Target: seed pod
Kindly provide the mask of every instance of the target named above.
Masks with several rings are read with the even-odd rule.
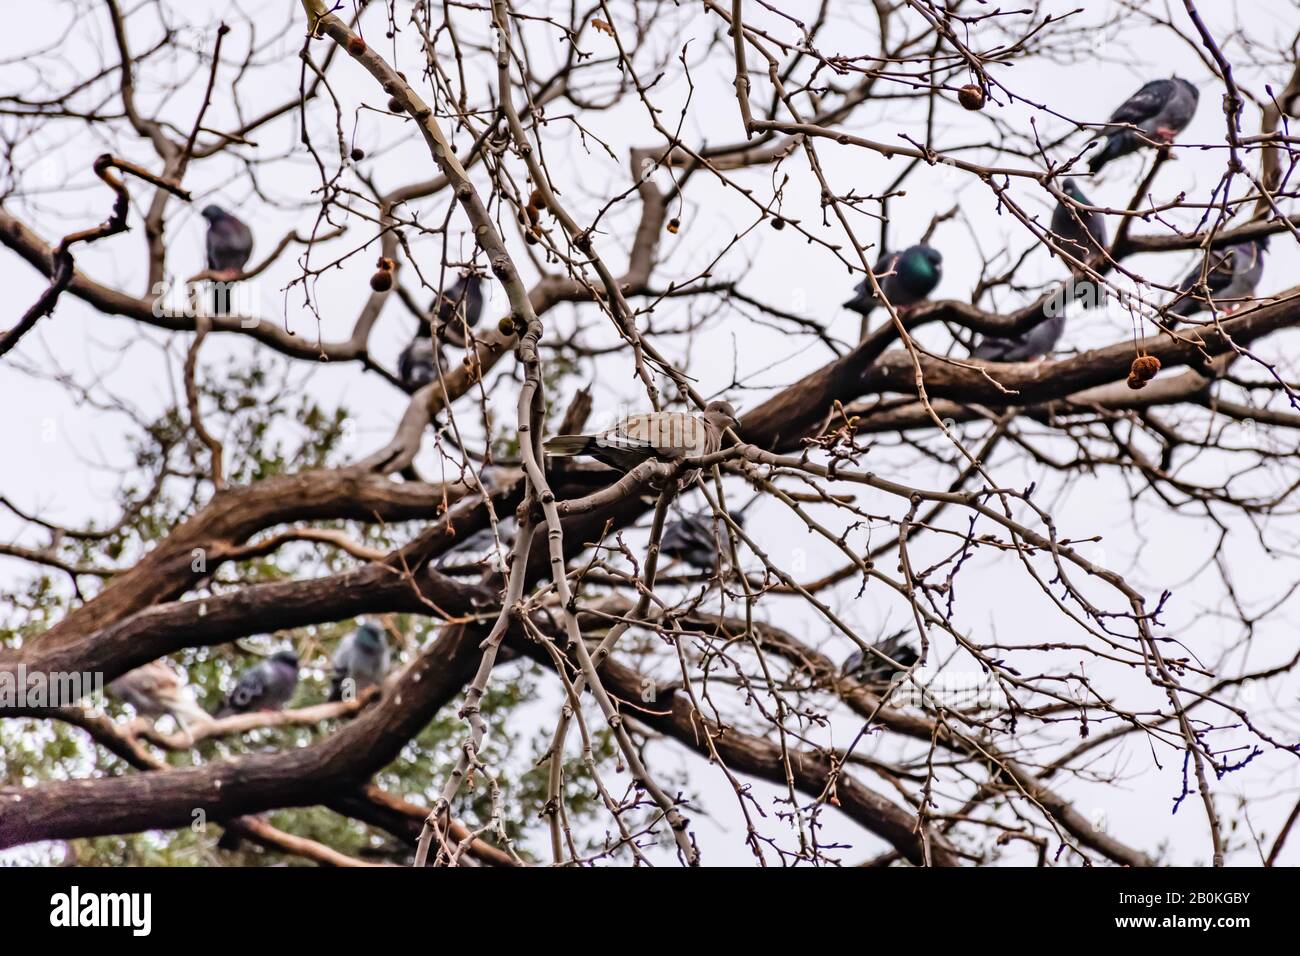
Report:
[[[401,103],[395,96],[389,99],[387,106],[390,112],[395,113],[400,113],[404,111]]]
[[[1158,358],[1148,355],[1141,355],[1134,359],[1131,366],[1130,375],[1139,378],[1144,382],[1152,380],[1160,370],[1161,364]]]
[[[393,277],[391,272],[386,270],[378,270],[370,277],[370,285],[373,291],[378,292],[387,292],[392,288],[393,282]]]
[[[515,334],[515,324],[512,316],[506,316],[499,321],[498,328],[502,335],[511,335]]]
[[[1146,386],[1146,381],[1132,373],[1131,372],[1126,381],[1129,388],[1135,390],[1140,390]]]
[[[786,226],[786,222],[783,218],[778,216],[773,219],[770,224],[773,229],[780,231]]]
[[[982,110],[986,102],[986,94],[980,86],[973,84],[968,84],[961,87],[958,92],[958,99],[961,106],[970,111],[977,111]]]
[[[360,147],[354,147],[351,151],[351,159],[355,162],[359,162],[365,158],[365,153]]]
[[[359,37],[355,37],[350,38],[347,44],[348,53],[354,56],[360,56],[366,52],[366,43]]]
[[[679,232],[681,224],[679,218],[673,218],[668,222],[666,227],[668,232],[671,234],[676,234]]]

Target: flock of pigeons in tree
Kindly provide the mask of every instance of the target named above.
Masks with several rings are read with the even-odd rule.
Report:
[[[214,719],[198,703],[191,689],[164,660],[159,659],[122,675],[109,684],[109,693],[132,706],[141,717],[156,718],[169,714],[184,728]],[[381,684],[390,667],[391,655],[385,632],[376,624],[363,622],[340,642],[333,655],[329,701],[353,700],[370,688]],[[281,710],[291,701],[298,687],[300,664],[297,652],[284,648],[244,671],[215,714],[218,719],[240,714]]]
[[[726,430],[738,426],[734,409],[726,400],[708,403],[702,416],[664,411],[630,416],[599,434],[554,436],[543,445],[550,457],[588,456],[626,473],[647,460],[674,461],[716,453]],[[1167,147],[1191,121],[1198,105],[1198,90],[1188,81],[1175,77],[1148,82],[1112,114],[1105,132],[1105,144],[1087,163],[1094,174],[1113,160],[1148,146]],[[482,279],[470,270],[438,294],[412,340],[399,357],[398,378],[410,393],[437,380],[448,368],[443,343],[469,349],[484,306]],[[1170,316],[1189,317],[1214,306],[1233,311],[1251,298],[1261,276],[1267,238],[1227,246],[1213,255],[1205,280],[1212,302],[1195,293],[1203,277],[1200,265],[1187,275],[1167,310]],[[924,243],[882,256],[873,269],[880,296],[866,278],[844,306],[866,318],[885,299],[895,310],[904,311],[926,300],[942,278],[942,254]],[[116,679],[109,688],[144,717],[170,713],[181,723],[210,719],[174,671],[164,661],[156,661]],[[254,241],[247,224],[213,204],[201,212],[208,223],[207,266],[214,285],[214,307],[219,314],[229,311],[229,283],[240,280]],[[217,716],[284,708],[298,685],[299,661],[293,651],[281,650],[243,673]],[[341,642],[333,658],[332,701],[381,683],[391,661],[383,631],[365,622]],[[713,574],[724,564],[717,518],[709,511],[683,515],[666,526],[659,546],[663,556]],[[1108,247],[1104,214],[1059,202],[1050,221],[1054,244],[1074,260],[1085,263]],[[971,358],[999,362],[1030,362],[1052,354],[1065,328],[1065,310],[1060,308],[1018,339],[986,337],[974,345]],[[848,656],[842,674],[877,687],[918,662],[904,629]],[[463,555],[496,548],[491,530],[470,537],[455,550]],[[1064,180],[1063,191],[1079,206],[1093,206],[1072,178]],[[681,476],[680,489],[694,483],[698,470]],[[511,536],[504,521],[499,529],[504,544]],[[1085,306],[1096,305],[1100,296],[1083,296]]]

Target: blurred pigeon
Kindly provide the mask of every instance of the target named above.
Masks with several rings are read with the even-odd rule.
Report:
[[[353,700],[369,687],[381,683],[390,666],[390,653],[386,637],[381,628],[374,624],[367,622],[359,625],[357,629],[342,640],[338,646],[332,659],[333,667],[330,701]]]
[[[1267,237],[1236,244],[1209,251],[1210,266],[1206,276],[1206,283],[1216,306],[1225,312],[1230,313],[1243,306],[1252,295],[1262,275],[1264,255],[1268,245]],[[1199,261],[1179,285],[1179,293],[1169,311],[1178,316],[1189,317],[1207,309],[1208,304],[1193,291],[1201,279],[1202,265]]]
[[[435,566],[440,569],[450,566],[461,567],[490,561],[494,568],[498,567],[499,561],[493,529],[489,526],[471,534],[442,555]],[[514,543],[515,521],[511,516],[498,520],[497,531],[503,548],[510,549]]]
[[[701,417],[685,412],[656,412],[630,416],[609,429],[596,435],[561,435],[550,438],[544,444],[545,452],[554,457],[590,456],[626,473],[650,458],[665,460],[699,457],[719,450],[723,430],[738,425],[734,409],[728,401],[714,400],[707,405]],[[690,483],[685,475],[681,483]]]
[[[298,681],[299,661],[295,652],[282,649],[244,672],[216,716],[222,717],[255,711],[275,711],[283,708],[293,696]]]
[[[971,358],[999,362],[1021,362],[1035,360],[1051,353],[1062,335],[1065,324],[1065,313],[1061,312],[1046,319],[1018,338],[1001,338],[985,336],[971,352]]]
[[[252,251],[253,239],[251,231],[245,223],[216,205],[208,205],[200,212],[208,224],[206,243],[207,269],[217,281],[230,282],[240,277]],[[230,290],[214,285],[213,294],[214,313],[220,315],[228,314],[230,310]]]
[[[665,528],[660,541],[660,553],[704,571],[713,571],[720,565],[722,549],[726,548],[725,539],[726,531],[720,519],[716,522],[714,514],[709,509],[691,514],[684,514],[680,519],[670,522]],[[743,516],[737,511],[730,514],[735,523],[744,526]]]
[[[412,392],[438,379],[440,367],[446,373],[447,364],[440,345],[434,344],[429,326],[425,322],[420,322],[415,336],[399,356],[398,365],[399,378],[403,387],[407,392]]]
[[[166,714],[171,714],[183,730],[190,723],[201,723],[212,718],[199,707],[192,691],[165,659],[158,659],[126,673],[109,683],[108,690],[117,698],[131,705],[140,716],[155,719]]]
[[[876,686],[887,685],[900,668],[910,668],[919,661],[919,654],[904,640],[910,631],[907,627],[876,642],[874,648],[893,661],[897,667],[876,654],[859,649],[854,651],[846,658],[841,667],[841,676],[851,677],[866,685]]]
[[[1190,122],[1198,108],[1199,92],[1189,81],[1176,77],[1148,82],[1111,115],[1104,148],[1089,160],[1089,169],[1095,173],[1112,160],[1131,153],[1152,142],[1169,145]]]
[[[430,308],[431,318],[436,317],[436,326],[439,338],[444,338],[459,347],[465,347],[464,326],[475,327],[481,318],[484,305],[481,277],[471,272],[461,276],[450,286],[438,294]]]
[[[1105,218],[1101,213],[1078,210],[1063,203],[1058,203],[1051,221],[1051,230],[1063,250],[1080,261],[1086,261],[1107,245],[1108,241]],[[1062,185],[1062,190],[1075,202],[1085,206],[1092,206],[1091,202],[1083,193],[1073,179],[1067,178]]]
[[[925,300],[938,284],[942,276],[942,255],[929,245],[917,244],[900,252],[883,255],[872,270],[882,292],[895,309],[904,308]],[[844,303],[844,307],[867,317],[881,302],[874,295],[869,279],[865,279],[856,286],[854,297]]]

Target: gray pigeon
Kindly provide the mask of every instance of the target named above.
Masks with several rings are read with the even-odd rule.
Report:
[[[561,435],[550,438],[544,444],[545,451],[552,457],[590,456],[621,471],[629,471],[648,459],[673,460],[704,456],[719,450],[723,431],[738,424],[733,406],[728,402],[715,399],[707,405],[701,417],[685,412],[657,412],[630,416],[606,431],[593,435]],[[685,475],[681,483],[689,483]]]
[[[713,571],[720,566],[722,553],[726,553],[726,531],[720,520],[716,522],[714,514],[709,509],[691,514],[684,514],[666,526],[660,540],[660,553],[668,557],[682,561],[692,567],[705,571]],[[743,517],[738,511],[730,515],[735,522],[743,527]]]
[[[904,308],[925,300],[942,278],[942,255],[929,245],[914,245],[900,252],[883,255],[872,271],[882,292],[895,309]],[[856,287],[854,297],[844,303],[844,307],[867,317],[881,303],[874,294],[869,280],[865,279]]]
[[[126,673],[109,683],[108,690],[117,698],[131,705],[140,716],[155,719],[166,714],[171,714],[183,730],[189,723],[201,723],[212,718],[199,707],[192,691],[172,667],[163,659],[158,659]]]
[[[450,286],[438,294],[430,308],[430,316],[436,327],[438,337],[462,348],[466,346],[464,327],[474,328],[480,320],[484,305],[481,277],[471,272],[461,276]]]
[[[1061,312],[1043,321],[1018,338],[1001,338],[985,336],[971,352],[971,358],[999,362],[1021,362],[1035,360],[1051,353],[1062,335],[1065,325],[1065,313]]]
[[[1176,77],[1148,82],[1114,112],[1110,118],[1104,147],[1089,160],[1089,168],[1094,174],[1112,160],[1134,152],[1152,142],[1170,145],[1179,133],[1190,123],[1198,107],[1199,91],[1189,81]]]
[[[457,542],[453,548],[443,554],[438,561],[436,567],[440,569],[450,566],[461,567],[490,562],[494,568],[498,567],[499,557],[492,528],[489,526],[471,534],[462,541]],[[502,546],[508,549],[514,544],[515,520],[511,516],[498,521],[497,530]]]
[[[434,343],[429,326],[421,321],[415,336],[399,356],[398,365],[399,380],[406,392],[412,392],[438,379],[440,367],[445,374],[448,367],[441,346]]]
[[[1261,238],[1209,251],[1209,269],[1206,276],[1206,283],[1216,307],[1229,314],[1241,307],[1253,294],[1262,274],[1264,262],[1264,253],[1268,245],[1267,236]],[[1169,311],[1178,316],[1189,317],[1207,309],[1208,303],[1194,291],[1201,278],[1202,265],[1199,261],[1179,285],[1179,293]]]
[[[1101,213],[1077,210],[1063,203],[1058,203],[1051,221],[1051,230],[1061,248],[1075,258],[1085,262],[1108,244],[1107,230],[1104,217]],[[1077,203],[1087,206],[1093,205],[1079,188],[1075,180],[1067,178],[1062,185],[1062,190]]]
[[[841,676],[851,677],[868,686],[888,686],[898,669],[876,654],[859,649],[854,651],[846,658],[841,667]],[[904,640],[910,629],[905,628],[876,642],[874,648],[903,668],[910,668],[919,661],[919,654]]]
[[[351,700],[370,687],[381,683],[390,666],[390,653],[386,637],[382,629],[374,624],[366,622],[359,625],[357,629],[342,640],[336,650],[332,660],[333,668],[330,701]]]
[[[282,709],[292,697],[297,685],[299,673],[299,659],[294,651],[282,650],[244,672],[218,713],[218,718],[255,711],[273,711]]]
[[[251,231],[245,223],[216,205],[208,205],[200,212],[208,224],[206,243],[207,268],[219,282],[229,282],[238,279],[251,255],[253,240]],[[230,291],[220,286],[213,286],[213,305],[215,314],[222,315],[230,313]]]

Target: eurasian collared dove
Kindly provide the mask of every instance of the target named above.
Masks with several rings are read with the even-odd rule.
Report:
[[[683,412],[655,412],[630,416],[606,431],[593,435],[561,435],[550,438],[544,444],[545,452],[554,457],[590,456],[626,473],[651,457],[667,461],[705,456],[719,450],[723,430],[738,425],[734,409],[728,401],[714,400],[706,406],[702,416]]]
[[[1148,82],[1118,108],[1110,118],[1105,147],[1089,160],[1089,168],[1094,174],[1112,160],[1131,153],[1152,142],[1169,145],[1190,122],[1198,108],[1199,90],[1189,82],[1177,76]]]
[[[240,678],[218,713],[218,717],[255,711],[278,710],[284,707],[292,697],[297,686],[299,671],[299,659],[294,651],[282,650],[245,671]]]
[[[248,226],[238,218],[214,204],[205,207],[201,212],[208,225],[206,240],[206,260],[207,268],[218,282],[229,282],[239,278],[251,254],[253,243],[253,236]],[[220,315],[228,314],[231,306],[229,290],[216,285],[213,289],[214,313]]]
[[[198,704],[191,690],[177,672],[163,659],[158,659],[119,676],[108,684],[108,689],[115,697],[131,705],[140,716],[155,719],[169,713],[183,730],[190,723],[200,723],[212,719]]]
[[[390,666],[390,652],[386,637],[382,629],[373,623],[365,622],[340,642],[332,659],[331,701],[352,700],[370,687],[381,683]]]

